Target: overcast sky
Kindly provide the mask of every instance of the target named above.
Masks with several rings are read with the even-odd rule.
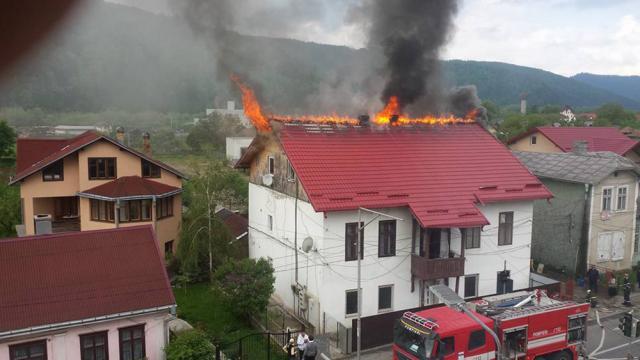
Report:
[[[499,61],[540,68],[564,75],[571,75],[581,72],[604,74],[640,75],[640,5],[638,0],[462,0],[460,12],[455,20],[455,30],[443,56],[448,59]],[[254,27],[250,32],[268,36],[286,37],[315,42],[358,47],[365,47],[365,37],[362,30],[346,21],[349,4],[358,0],[316,0],[323,5],[314,14],[307,14],[302,27],[294,30],[283,27],[281,32],[272,24],[263,29]],[[170,13],[168,2],[185,0],[108,0],[115,2],[124,3],[160,13]],[[285,0],[241,0],[250,3],[258,3],[257,7],[276,7]]]

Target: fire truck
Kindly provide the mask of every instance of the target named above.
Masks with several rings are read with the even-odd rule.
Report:
[[[588,304],[556,300],[549,297],[542,291],[522,292],[493,296],[466,303],[450,289],[446,288],[448,299],[443,299],[444,305],[417,312],[406,312],[396,323],[394,330],[393,360],[489,360],[494,359],[543,360],[577,360],[586,339]]]

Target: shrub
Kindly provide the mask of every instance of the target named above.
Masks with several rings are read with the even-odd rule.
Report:
[[[206,334],[198,330],[190,330],[178,334],[174,340],[170,342],[170,343],[165,350],[167,356],[167,360],[201,360],[214,359],[215,355],[215,350],[212,344],[207,338]]]

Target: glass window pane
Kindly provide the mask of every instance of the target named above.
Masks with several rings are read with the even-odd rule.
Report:
[[[151,200],[142,200],[141,207],[142,218],[143,220],[147,220],[151,219]]]
[[[135,341],[134,346],[134,359],[136,359],[136,360],[144,358],[145,355],[144,350],[142,343],[142,341]]]
[[[83,343],[83,347],[86,348],[93,347],[93,339],[90,337],[84,337],[82,343]]]
[[[122,352],[122,360],[133,360],[132,354],[130,346],[127,346],[123,345]],[[129,345],[129,343],[125,343],[128,345]]]
[[[121,330],[121,340],[123,340],[125,341],[130,339],[131,337],[131,331],[129,330]]]
[[[82,360],[92,360],[96,359],[94,357],[93,348],[87,348],[83,350],[83,353]]]
[[[353,314],[357,313],[358,301],[357,291],[348,291],[346,294],[346,314]]]
[[[104,345],[105,341],[105,335],[96,335],[94,339],[95,345],[96,346],[100,346]]]
[[[143,333],[141,328],[135,328],[133,331],[133,338],[135,339],[139,339],[141,338]]]

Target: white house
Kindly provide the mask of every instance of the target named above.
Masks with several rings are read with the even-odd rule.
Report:
[[[533,200],[552,197],[550,192],[498,141],[478,125],[399,127],[381,129],[367,126],[286,125],[270,134],[256,137],[236,166],[249,169],[249,257],[272,259],[276,277],[275,298],[304,317],[319,331],[338,321],[349,327],[357,311],[357,240],[359,207],[363,226],[361,292],[363,299],[363,316],[418,307],[434,302],[428,290],[429,285],[444,283],[464,297],[474,297],[528,287]],[[386,214],[381,217],[370,210]]]
[[[205,110],[205,114],[207,117],[214,113],[217,113],[224,116],[237,116],[245,127],[248,128],[252,127],[251,123],[244,113],[244,110],[236,108],[235,101],[227,101],[227,105],[226,108],[217,108],[209,109],[209,108]],[[194,125],[198,123],[199,120],[194,119]]]
[[[251,137],[226,137],[226,157],[231,163],[235,163],[243,154],[252,142],[253,138]]]

